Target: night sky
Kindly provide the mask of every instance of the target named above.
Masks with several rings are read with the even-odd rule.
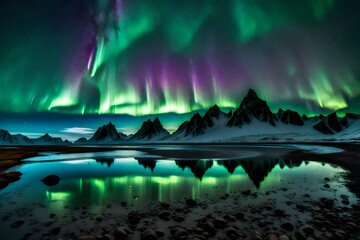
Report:
[[[159,115],[165,126],[174,127],[195,111],[204,111],[215,103],[225,109],[237,108],[248,88],[254,88],[262,98],[266,100],[274,112],[280,107],[293,109],[306,114],[328,113],[334,111],[359,113],[360,89],[360,1],[356,0],[223,0],[58,0],[54,1],[34,0],[2,0],[0,10],[0,128],[6,128],[15,132],[30,132],[29,127],[41,117],[44,123],[47,119],[64,120],[58,128],[50,128],[49,132],[59,132],[71,127],[84,127],[95,128],[109,119],[120,122],[121,128],[136,129],[149,114]],[[40,129],[30,129],[39,132],[45,132]]]

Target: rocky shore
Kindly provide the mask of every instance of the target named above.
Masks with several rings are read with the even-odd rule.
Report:
[[[87,240],[158,239],[217,239],[292,240],[317,239],[321,240],[360,239],[360,205],[356,202],[350,202],[348,196],[342,195],[338,198],[325,198],[315,199],[314,193],[299,195],[289,189],[274,189],[274,191],[260,193],[248,191],[238,192],[231,192],[226,194],[199,200],[188,198],[172,202],[155,202],[143,205],[130,204],[126,202],[107,204],[96,210],[85,206],[70,207],[65,205],[63,211],[51,213],[46,218],[38,215],[46,206],[38,206],[31,209],[21,209],[23,218],[13,221],[9,221],[15,213],[8,213],[2,216],[2,224],[9,224],[14,231],[28,230],[21,239],[68,239]],[[278,201],[278,194],[286,195],[285,201]],[[324,184],[323,191],[333,191]],[[324,179],[325,183],[329,179]]]

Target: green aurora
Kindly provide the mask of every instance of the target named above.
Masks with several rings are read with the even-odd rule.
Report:
[[[0,113],[17,113],[51,112],[67,114],[127,114],[135,116],[168,113],[186,113],[205,110],[214,104],[224,108],[237,108],[248,88],[255,88],[275,112],[278,107],[291,108],[307,114],[336,111],[346,111],[359,112],[357,108],[360,98],[360,54],[358,46],[360,35],[359,1],[316,0],[296,1],[275,0],[183,1],[174,0],[96,1],[45,1],[36,0],[29,2],[7,1],[1,9],[0,29],[2,33],[0,50]]]

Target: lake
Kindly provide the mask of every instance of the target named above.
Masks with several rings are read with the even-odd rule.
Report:
[[[221,202],[232,205],[237,202],[236,207],[257,206],[269,205],[274,209],[280,208],[288,212],[290,218],[296,216],[302,223],[312,218],[311,212],[297,212],[294,206],[324,199],[335,199],[335,207],[347,207],[341,200],[345,197],[351,203],[356,203],[358,199],[345,185],[345,170],[338,166],[319,162],[294,160],[285,157],[287,152],[292,151],[291,147],[259,146],[144,146],[137,148],[124,147],[113,151],[64,154],[59,154],[55,152],[45,153],[38,157],[27,159],[24,164],[15,167],[10,170],[24,173],[21,179],[0,192],[0,215],[2,223],[0,227],[0,239],[44,239],[63,236],[63,239],[70,239],[79,234],[103,234],[100,225],[106,224],[110,226],[126,222],[126,214],[133,210],[145,211],[165,202],[181,208],[185,199],[193,199],[207,206],[199,210],[198,215],[219,211],[225,212],[226,206]],[[60,183],[55,186],[46,186],[39,180],[51,174],[61,177]],[[9,225],[20,220],[25,220],[16,230]],[[94,228],[98,215],[102,218],[101,224]],[[157,226],[168,227],[166,223],[159,222]],[[61,228],[60,233],[54,233],[54,228]],[[113,214],[117,215],[118,219],[114,220]],[[134,233],[135,240],[138,236]]]

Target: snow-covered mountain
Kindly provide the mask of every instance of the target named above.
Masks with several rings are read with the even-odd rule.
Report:
[[[154,142],[155,143],[220,142],[303,142],[326,141],[360,141],[360,115],[348,113],[343,118],[339,118],[335,112],[326,116],[322,115],[311,117],[305,115],[301,116],[296,112],[289,109],[285,111],[281,109],[276,113],[272,113],[269,107],[265,101],[259,98],[255,91],[250,89],[238,108],[233,112],[225,113],[216,105],[211,107],[202,117],[199,113],[195,113],[189,120],[182,123],[174,133],[170,134],[163,126],[158,118],[148,120],[144,122],[139,130],[133,135],[128,135],[118,132],[114,124],[110,123],[99,128],[89,140],[82,138],[78,139],[74,144],[110,144]],[[50,145],[69,144],[68,140],[63,142],[61,138],[53,138],[47,134],[37,139],[31,139],[19,134],[13,136],[5,130],[0,130],[0,145]]]
[[[46,134],[38,138],[29,138],[23,135],[19,134],[11,135],[8,131],[0,129],[0,145],[67,145],[72,144],[67,140],[64,141],[60,138],[56,137],[52,137],[48,134]]]
[[[155,118],[153,122],[150,118],[146,121],[144,121],[141,127],[134,135],[129,138],[130,141],[147,141],[151,140],[154,141],[158,141],[163,139],[169,136],[170,134],[163,126],[160,121],[159,118]]]
[[[111,144],[120,142],[125,139],[121,135],[117,130],[115,126],[112,122],[110,122],[106,125],[104,125],[98,128],[92,137],[88,140],[84,137],[79,139],[75,141],[75,144],[81,144],[79,145],[90,144]]]

